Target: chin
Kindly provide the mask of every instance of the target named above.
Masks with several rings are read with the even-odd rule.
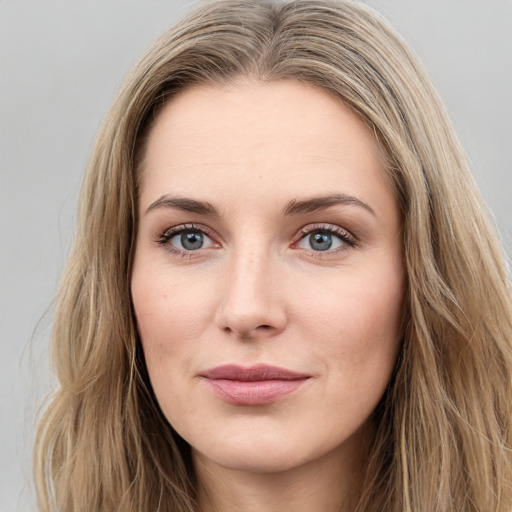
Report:
[[[332,455],[343,449],[345,443],[339,438],[334,441],[337,436],[329,436],[328,441],[321,443],[322,435],[318,436],[314,433],[290,429],[265,429],[262,424],[255,428],[245,425],[246,429],[225,429],[222,434],[198,439],[198,443],[192,443],[192,452],[195,463],[207,462],[231,470],[255,473],[276,473],[289,471],[306,465],[316,460],[328,459]]]
[[[239,446],[227,447],[221,447],[217,450],[210,450],[206,453],[200,452],[192,447],[192,452],[195,463],[199,463],[206,458],[211,463],[229,470],[253,473],[272,473],[285,472],[301,465],[305,462],[299,456],[281,448],[270,446],[254,445],[245,449]]]

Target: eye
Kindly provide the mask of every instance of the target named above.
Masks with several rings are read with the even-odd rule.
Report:
[[[209,248],[216,245],[210,237],[200,228],[193,226],[178,226],[168,230],[163,234],[161,236],[158,241],[161,245],[165,245],[170,249],[185,252],[190,252]]]
[[[347,232],[336,226],[326,226],[309,229],[304,229],[300,232],[302,236],[296,246],[301,249],[311,250],[317,252],[327,252],[325,251],[335,252],[338,250],[343,250],[343,248],[355,246],[356,242],[354,238]]]
[[[170,239],[170,243],[174,246],[178,248],[192,251],[200,249],[206,244],[208,244],[209,239],[201,232],[186,231],[174,236]]]

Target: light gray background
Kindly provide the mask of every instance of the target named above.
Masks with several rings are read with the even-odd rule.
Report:
[[[124,75],[149,44],[184,11],[190,2],[181,1],[77,0],[73,1],[39,0],[0,0],[0,291],[1,337],[0,378],[0,512],[35,510],[31,485],[31,452],[35,407],[50,387],[47,346],[51,314],[38,322],[51,303],[72,237],[76,200],[82,173],[96,130]],[[385,14],[419,53],[434,79],[472,159],[479,184],[492,209],[508,250],[512,252],[512,0],[372,0],[367,2]]]

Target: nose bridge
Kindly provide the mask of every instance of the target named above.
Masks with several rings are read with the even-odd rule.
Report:
[[[253,242],[240,245],[233,253],[229,260],[229,269],[217,314],[217,322],[219,327],[225,331],[232,332],[244,337],[268,335],[273,335],[281,331],[284,327],[286,320],[284,305],[281,300],[279,283],[277,278],[278,273],[278,263],[267,246]]]

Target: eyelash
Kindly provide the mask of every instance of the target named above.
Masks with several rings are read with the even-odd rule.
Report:
[[[189,250],[190,251],[183,250],[173,246],[169,243],[175,236],[188,232],[198,232],[203,234],[213,240],[213,236],[207,228],[203,226],[194,224],[186,224],[180,225],[168,229],[158,237],[157,243],[165,248],[172,253],[185,257],[193,257],[198,255],[194,253],[200,252]]]
[[[342,246],[332,250],[320,251],[316,251],[312,249],[297,249],[299,250],[306,251],[316,258],[325,258],[331,255],[343,252],[358,245],[358,240],[351,234],[342,228],[328,224],[316,224],[309,225],[308,229],[302,228],[299,232],[299,237],[293,244],[294,247],[307,237],[315,233],[333,235],[342,241]],[[185,257],[191,258],[198,255],[201,249],[195,250],[183,250],[173,246],[169,242],[176,236],[188,232],[197,232],[205,235],[213,241],[214,235],[204,226],[193,224],[184,224],[168,229],[158,237],[157,243],[173,253]]]
[[[331,250],[321,251],[315,251],[311,249],[301,249],[309,252],[314,258],[325,258],[331,255],[336,255],[346,251],[350,248],[356,247],[358,240],[351,234],[347,231],[337,226],[328,224],[314,224],[305,229],[301,229],[299,239],[293,244],[296,245],[309,236],[315,233],[318,233],[332,235],[340,239],[343,244],[339,247]]]

